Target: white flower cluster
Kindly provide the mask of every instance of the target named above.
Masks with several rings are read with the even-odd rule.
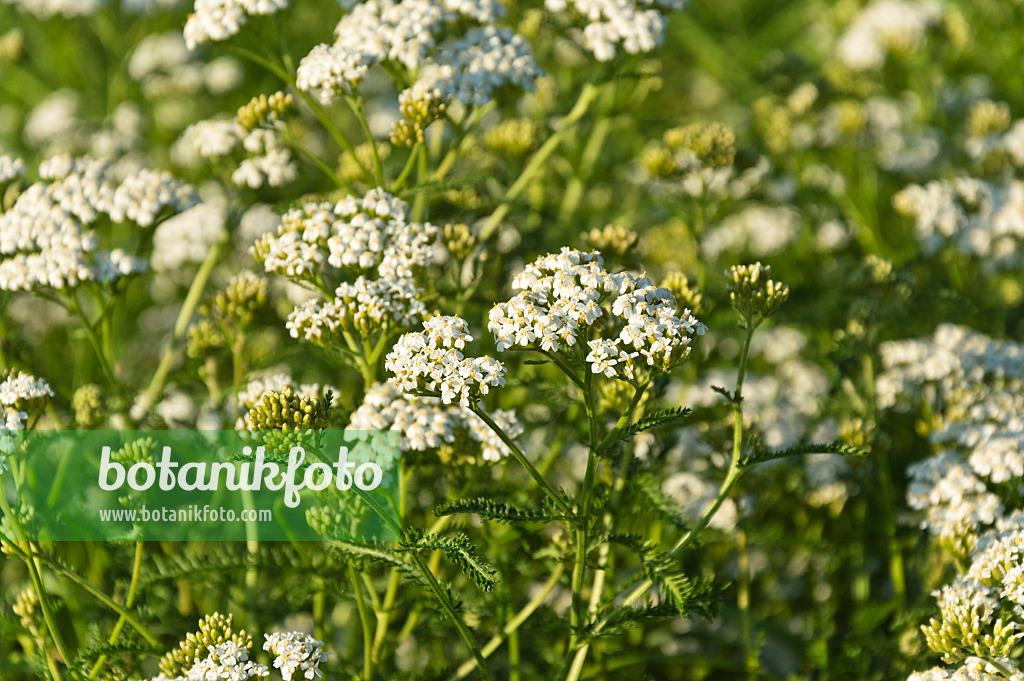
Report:
[[[488,328],[493,334],[499,351],[515,346],[534,347],[546,352],[559,351],[562,347],[575,348],[580,341],[588,346],[580,350],[593,373],[630,380],[636,380],[638,368],[643,365],[666,371],[689,356],[691,336],[704,334],[707,328],[685,309],[680,312],[670,291],[654,286],[649,279],[625,273],[608,273],[598,251],[586,252],[563,248],[560,253],[543,256],[514,277],[513,288],[522,291],[508,302],[496,304],[489,314]],[[602,337],[589,338],[600,319]]]
[[[396,61],[410,69],[418,69],[437,45],[437,38],[446,26],[468,19],[487,24],[504,15],[506,10],[499,0],[369,0],[355,6],[342,18],[335,30],[336,40],[332,45],[319,44],[300,63],[297,75],[298,88],[309,92],[318,91],[321,101],[327,104],[343,93],[351,92],[359,85],[369,68],[384,61]]]
[[[453,444],[462,433],[480,444],[482,460],[495,462],[509,455],[509,451],[498,435],[487,426],[480,417],[467,408],[459,405],[444,405],[438,398],[405,396],[391,384],[375,384],[368,389],[362,404],[352,415],[346,430],[357,431],[397,430],[401,432],[401,452],[434,450],[445,444]],[[515,439],[524,432],[524,428],[512,410],[497,410],[489,415],[509,437]]]
[[[936,455],[909,467],[908,504],[926,514],[922,524],[935,534],[952,537],[966,530],[995,523],[1006,512],[997,491],[1021,498],[1019,489],[1010,484],[1024,474],[1024,346],[1011,342],[994,340],[965,328],[948,324],[940,326],[931,339],[890,342],[880,347],[884,370],[876,381],[879,408],[903,407],[913,400],[933,401],[934,422],[928,439],[940,449]]]
[[[66,18],[71,18],[90,15],[96,12],[103,3],[99,0],[3,0],[15,7],[20,11],[32,14],[40,18],[45,19],[60,15]]]
[[[505,6],[497,0],[369,0],[353,8],[337,25],[335,43],[318,45],[299,63],[297,82],[299,89],[317,93],[323,103],[328,104],[341,95],[355,90],[373,65],[388,61],[396,61],[423,74],[422,78],[400,95],[406,99],[415,99],[416,93],[437,92],[445,100],[480,106],[490,102],[496,90],[507,85],[532,91],[541,73],[526,40],[507,29],[496,28],[490,24],[505,14]],[[437,43],[443,31],[466,19],[485,25],[468,29],[463,36]]]
[[[288,0],[196,0],[193,11],[187,19],[183,34],[188,50],[194,50],[199,44],[226,40],[236,34],[247,21],[250,15],[266,15],[273,14],[287,7]]]
[[[918,47],[927,30],[942,20],[943,13],[941,4],[935,0],[874,0],[858,14],[837,43],[836,56],[848,68],[857,71],[881,68],[890,52],[909,53]]]
[[[132,221],[143,227],[152,226],[163,214],[183,211],[199,202],[195,192],[166,172],[143,169],[118,182],[114,179],[109,164],[85,158],[55,157],[41,164],[38,171],[42,181],[34,183],[18,196],[11,208],[0,215],[0,290],[29,290],[38,286],[57,288],[72,287],[83,281],[106,282],[144,269],[147,263],[118,249],[107,251],[98,248],[96,232],[87,228],[104,216],[115,222]]]
[[[1015,167],[1020,168],[1024,167],[1024,120],[1017,120],[1009,129],[1002,133],[986,135],[982,137],[969,137],[964,144],[964,151],[972,160],[981,161],[993,154],[1004,154]]]
[[[957,670],[936,668],[927,672],[912,674],[907,681],[926,681],[930,679],[1011,679],[1018,680],[1024,677],[1017,663],[1009,658],[1010,651],[1024,636],[1024,515],[1018,512],[995,528],[978,537],[976,547],[971,551],[969,568],[951,583],[934,592],[941,615],[923,628],[926,640],[931,649],[942,654],[945,664],[964,664]]]
[[[219,57],[205,64],[189,51],[179,29],[150,35],[142,39],[132,53],[127,65],[129,77],[141,84],[145,96],[151,99],[199,94],[204,89],[215,95],[224,93],[239,85],[244,76],[241,66],[232,57]]]
[[[436,57],[437,72],[416,83],[414,87],[438,91],[444,99],[469,105],[482,106],[491,101],[496,90],[508,86],[530,91],[535,90],[535,81],[544,74],[536,64],[529,43],[522,37],[509,30],[489,26],[471,29],[461,38],[443,43]]]
[[[25,164],[22,159],[5,154],[0,154],[0,184],[8,183],[23,176],[25,172]]]
[[[986,272],[1022,268],[1024,262],[1024,181],[1012,180],[1001,186],[966,176],[954,180],[933,181],[924,186],[910,185],[894,196],[893,204],[900,213],[914,218],[916,232],[923,251],[927,254],[935,253],[948,243],[961,253],[981,260]]]
[[[390,381],[404,393],[426,393],[440,397],[445,405],[457,400],[462,407],[468,407],[471,399],[488,393],[490,386],[505,386],[505,369],[502,363],[488,356],[478,357],[465,357],[461,351],[473,339],[464,320],[456,316],[437,316],[423,322],[423,331],[404,334],[386,358],[385,367],[395,375]]]
[[[211,247],[221,238],[225,223],[225,207],[216,203],[202,203],[162,222],[155,230],[153,236],[153,252],[151,263],[154,271],[174,274],[190,263],[200,262],[206,258]]]
[[[777,254],[795,240],[799,233],[800,215],[795,209],[787,206],[772,206],[756,204],[730,215],[706,230],[701,239],[701,250],[709,259],[716,260],[725,252],[747,252],[758,258],[763,258]]]
[[[208,646],[210,652],[206,659],[197,661],[184,677],[184,681],[245,681],[269,676],[269,669],[264,665],[252,662],[249,658],[247,648],[231,640],[220,644]]]
[[[326,267],[359,274],[354,281],[342,282],[327,300],[316,298],[300,303],[289,316],[287,327],[294,338],[302,338],[323,345],[331,343],[340,335],[353,331],[363,338],[369,337],[372,330],[408,327],[419,323],[428,311],[419,299],[422,289],[415,284],[414,274],[433,263],[433,244],[439,230],[431,224],[408,222],[409,207],[407,203],[379,189],[373,189],[362,198],[347,197],[336,204],[312,203],[286,213],[276,233],[265,234],[254,246],[253,253],[268,271],[299,280],[321,282]]]
[[[283,633],[279,632],[265,636],[264,650],[272,652],[275,656],[274,667],[279,669],[284,681],[290,681],[297,673],[307,680],[322,677],[322,672],[319,668],[319,664],[328,659],[329,654],[323,651],[324,643],[306,634],[295,632]]]
[[[368,337],[373,329],[414,326],[420,322],[427,313],[426,306],[417,298],[422,289],[415,286],[411,279],[371,279],[361,276],[351,283],[345,282],[339,285],[332,300],[311,299],[295,307],[288,317],[287,327],[293,338],[302,338],[320,345],[327,345],[335,341],[340,333],[351,330],[355,331],[362,337]]]
[[[175,154],[184,165],[193,165],[198,158],[213,158],[231,155],[241,147],[247,155],[233,172],[231,178],[235,185],[257,189],[264,186],[277,187],[293,182],[298,176],[298,167],[293,158],[290,149],[283,144],[275,127],[258,127],[248,132],[233,120],[210,119],[195,123],[184,131],[175,147]]]
[[[586,20],[587,24],[582,33],[582,45],[600,61],[608,61],[614,58],[620,45],[626,53],[635,54],[651,51],[663,42],[665,27],[664,11],[678,11],[685,6],[687,0],[545,0],[546,9],[553,12],[565,12],[570,11]]]
[[[45,381],[21,372],[16,371],[8,375],[0,384],[0,430],[23,430],[28,416],[25,410],[31,402],[53,395],[52,389]]]

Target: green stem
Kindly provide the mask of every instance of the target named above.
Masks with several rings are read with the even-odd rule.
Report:
[[[135,548],[132,573],[128,591],[125,602],[125,608],[133,607],[136,596],[141,570],[143,552],[143,541],[136,541]],[[108,644],[113,645],[118,639],[127,619],[122,615],[118,619],[108,639]],[[94,681],[98,676],[103,665],[108,658],[107,654],[102,654],[95,662],[88,676],[89,681]]]
[[[485,681],[494,681],[487,668],[485,660],[474,636],[451,602],[450,595],[446,589],[442,587],[429,567],[418,554],[414,552],[410,555],[413,561],[426,581],[429,588],[434,594],[446,615],[453,621],[460,635],[470,650],[481,675]]]
[[[348,566],[349,578],[355,594],[356,604],[361,624],[363,639],[363,678],[368,680],[372,678],[373,660],[372,654],[373,634],[371,627],[369,613],[365,603],[357,572],[350,562]]]
[[[583,87],[578,100],[562,122],[561,128],[550,137],[545,142],[534,154],[520,175],[504,194],[502,202],[481,229],[479,235],[480,241],[486,241],[493,233],[510,210],[513,203],[529,184],[561,142],[572,132],[575,125],[583,117],[590,106],[600,93],[600,88],[587,82]]]
[[[412,148],[408,158],[401,172],[391,188],[391,192],[396,194],[404,188],[406,182],[417,162],[418,156],[425,153],[425,146],[418,141]]]
[[[509,449],[514,457],[529,473],[562,513],[568,517],[572,515],[572,510],[562,497],[544,478],[523,453],[512,439],[501,429],[478,403],[471,403],[470,407],[472,411],[480,417],[491,430],[497,434],[502,441]]]
[[[557,584],[564,572],[566,566],[562,563],[558,563],[544,586],[539,593],[510,620],[506,624],[500,633],[493,636],[481,650],[482,656],[486,659],[496,651],[504,640],[513,632],[518,630],[521,625],[526,622],[529,618],[543,602]],[[459,667],[455,675],[449,678],[448,681],[460,681],[470,674],[475,666],[474,660],[468,660]]]
[[[160,360],[157,368],[141,400],[142,407],[147,411],[160,395],[167,379],[172,364],[179,348],[180,342],[184,336],[196,307],[202,295],[206,285],[216,265],[229,242],[229,235],[226,230],[210,250],[195,276],[180,310],[172,333],[172,337]]]
[[[363,111],[362,103],[357,99],[350,95],[346,95],[345,100],[360,124],[370,147],[374,164],[377,186],[384,187],[384,176],[383,167],[374,138]]]

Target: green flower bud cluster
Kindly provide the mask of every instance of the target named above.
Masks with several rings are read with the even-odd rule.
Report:
[[[538,125],[532,120],[525,118],[517,118],[504,121],[486,132],[483,137],[484,144],[491,152],[504,153],[516,157],[523,156],[536,145],[539,133]]]
[[[620,226],[610,224],[600,229],[596,228],[582,235],[583,244],[587,249],[600,251],[606,256],[611,255],[621,257],[634,248],[639,238],[636,232],[624,228]]]
[[[981,600],[947,596],[941,606],[941,620],[932,618],[928,625],[922,626],[927,645],[934,651],[942,654],[943,661],[952,664],[970,657],[990,658],[1000,658],[1008,656],[1016,644],[1024,635],[1018,631],[1015,623],[997,617],[993,622],[989,604]]]
[[[743,318],[749,326],[755,327],[776,313],[780,306],[789,298],[789,289],[787,285],[771,280],[771,267],[758,263],[734,266],[725,272],[727,289],[731,305]]]
[[[151,437],[146,437],[127,443],[120,449],[111,454],[111,459],[128,467],[137,463],[146,463],[152,466],[155,462],[154,452],[156,448],[155,443]]]
[[[718,122],[703,121],[666,131],[663,136],[664,143],[672,152],[687,151],[693,152],[704,166],[716,168],[733,165],[735,158],[735,135],[731,128]]]
[[[663,280],[661,286],[671,291],[677,303],[677,307],[689,309],[692,315],[700,315],[703,311],[703,296],[697,288],[691,284],[687,276],[679,271],[668,274]]]
[[[189,358],[202,358],[225,345],[223,332],[211,319],[204,318],[188,328],[186,351]]]
[[[446,247],[455,259],[459,261],[465,260],[472,252],[476,244],[476,238],[471,232],[467,225],[459,223],[445,225],[442,238]]]
[[[172,678],[184,676],[198,660],[205,659],[209,654],[208,646],[215,646],[231,641],[247,649],[252,647],[252,637],[243,630],[234,633],[231,627],[233,615],[223,616],[216,612],[206,616],[198,622],[199,631],[187,635],[185,640],[179,643],[179,648],[164,655],[160,662],[160,670],[166,676]]]
[[[266,303],[269,283],[267,278],[255,274],[247,270],[243,270],[233,277],[224,289],[216,294],[210,304],[204,307],[203,313],[218,319],[229,320],[238,328],[246,327],[251,323],[254,312]]]
[[[330,396],[324,399],[297,395],[289,386],[280,391],[267,391],[245,417],[245,425],[248,430],[261,431],[300,431],[321,430],[326,427],[330,413]]]
[[[403,92],[399,97],[399,107],[402,119],[394,124],[390,137],[392,145],[410,147],[425,141],[425,130],[431,124],[443,116],[446,106],[440,90],[413,87]]]
[[[15,601],[12,605],[12,610],[15,615],[19,617],[21,626],[27,630],[34,639],[39,639],[41,635],[41,630],[39,621],[39,600],[38,595],[32,587],[28,587],[18,595]]]
[[[1001,133],[1009,128],[1011,121],[1011,116],[1009,107],[1006,103],[993,101],[985,99],[972,104],[968,111],[966,128],[969,136],[978,138]]]
[[[92,383],[80,386],[72,396],[72,405],[75,415],[75,425],[81,428],[89,428],[94,426],[101,420],[104,409],[104,398],[102,390],[99,385]]]
[[[263,94],[256,96],[238,110],[235,121],[247,131],[252,131],[263,123],[268,122],[272,123],[278,121],[291,107],[293,102],[292,95],[281,92],[277,92],[269,96]]]

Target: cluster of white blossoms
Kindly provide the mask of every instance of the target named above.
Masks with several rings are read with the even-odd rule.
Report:
[[[89,228],[104,217],[115,223],[131,221],[142,227],[149,227],[165,215],[179,212],[198,204],[198,198],[193,189],[165,172],[142,169],[117,182],[109,164],[87,158],[56,157],[42,163],[39,168],[40,181],[30,185],[0,217],[0,290],[28,290],[42,286],[60,289],[75,286],[83,281],[107,282],[144,269],[147,263],[119,249],[105,250],[99,248],[96,232]]]
[[[478,357],[465,357],[461,351],[473,338],[468,332],[468,324],[460,317],[438,315],[424,322],[423,331],[404,334],[386,357],[385,368],[395,374],[389,381],[406,393],[439,396],[444,405],[457,400],[461,406],[468,407],[473,399],[488,393],[490,386],[505,386],[505,369],[502,363],[488,356]]]
[[[564,347],[584,356],[593,373],[633,381],[642,366],[665,372],[688,357],[691,337],[705,334],[706,327],[686,309],[679,311],[672,292],[654,285],[647,277],[606,271],[601,254],[563,248],[560,253],[542,256],[513,278],[513,288],[522,291],[508,302],[496,304],[489,314],[488,328],[493,334],[499,351],[515,346],[530,347],[554,353]]]
[[[298,167],[289,148],[282,143],[278,130],[274,127],[257,127],[248,131],[233,120],[212,119],[201,121],[192,125],[184,131],[175,146],[175,156],[185,165],[193,165],[198,158],[216,158],[232,155],[241,148],[246,156],[232,173],[231,180],[235,185],[257,189],[264,186],[277,187],[292,183],[298,177]]]
[[[0,184],[4,184],[24,176],[25,170],[25,164],[22,159],[9,155],[0,153]]]
[[[2,0],[20,11],[31,14],[44,19],[60,15],[66,18],[71,18],[90,15],[96,12],[103,3],[99,0]]]
[[[237,33],[248,20],[250,15],[267,15],[275,13],[288,6],[288,0],[196,0],[193,11],[187,19],[183,34],[188,50],[194,50],[199,44],[226,40]]]
[[[980,162],[994,155],[1001,155],[1008,159],[1012,165],[1018,168],[1024,167],[1024,120],[1017,120],[1006,131],[979,136],[970,136],[964,143],[964,151],[972,160]]]
[[[724,252],[746,252],[758,258],[764,258],[779,253],[795,240],[799,234],[800,214],[794,208],[787,206],[775,206],[755,204],[729,216],[707,229],[701,238],[701,251],[709,259],[717,260]]]
[[[1022,500],[1021,491],[1011,483],[1024,474],[1024,346],[1012,342],[995,340],[960,326],[941,325],[930,339],[889,342],[882,345],[881,350],[884,371],[877,377],[876,386],[879,408],[904,407],[915,400],[929,401],[933,415],[929,438],[938,450],[934,456],[909,467],[908,504],[925,515],[922,524],[935,534],[951,538],[997,522],[1009,510],[1003,507],[1008,499]]]
[[[327,104],[343,93],[351,93],[361,82],[371,67],[386,61],[395,61],[410,69],[419,69],[437,46],[438,38],[445,28],[467,19],[487,25],[506,14],[505,6],[498,0],[369,0],[353,7],[341,20],[335,30],[335,43],[317,45],[300,63],[297,75],[299,89],[318,93],[322,102]]]
[[[934,0],[874,0],[859,13],[840,38],[836,47],[836,57],[848,68],[857,71],[881,68],[890,52],[908,53],[917,48],[929,28],[941,22],[943,15],[942,4]]]
[[[997,527],[977,537],[971,550],[969,568],[951,583],[934,592],[940,615],[922,628],[929,648],[942,655],[943,662],[950,665],[963,664],[958,670],[935,668],[926,672],[912,674],[907,681],[928,681],[932,679],[982,679],[992,681],[1008,678],[1019,681],[1024,675],[1016,662],[1010,658],[1011,651],[1024,636],[1024,514],[1017,512],[999,523]]]
[[[526,40],[509,29],[493,27],[492,23],[506,14],[505,6],[498,0],[370,0],[354,7],[337,25],[335,43],[317,45],[299,64],[296,83],[300,89],[317,95],[327,105],[340,96],[354,92],[372,66],[386,62],[396,62],[420,74],[420,79],[399,95],[402,101],[420,101],[425,93],[442,101],[432,102],[436,110],[451,102],[481,106],[491,101],[496,90],[508,86],[530,91],[534,89],[536,79],[543,75]],[[469,28],[461,35],[442,41],[444,31],[463,25],[467,20],[483,25]]]
[[[28,415],[25,409],[44,398],[54,395],[48,383],[43,380],[21,372],[16,371],[9,374],[0,384],[0,430],[23,430],[25,426]]]
[[[421,291],[410,279],[369,279],[361,275],[352,283],[344,282],[339,285],[332,300],[311,299],[300,304],[289,314],[287,325],[292,338],[301,338],[319,345],[331,345],[347,332],[354,331],[361,337],[369,337],[374,329],[387,329],[392,327],[407,328],[418,324],[427,313],[426,306],[417,298]]]
[[[221,238],[225,224],[225,207],[218,203],[202,203],[162,222],[155,230],[153,236],[153,253],[150,260],[154,271],[174,275],[190,263],[200,262],[206,258],[213,245]]]
[[[205,659],[197,660],[185,676],[167,681],[245,681],[269,676],[269,669],[264,665],[250,661],[248,648],[234,641],[229,640],[217,645],[208,646],[209,654]]]
[[[375,384],[368,389],[360,406],[352,415],[346,430],[359,431],[397,430],[401,432],[401,452],[436,450],[446,444],[451,445],[464,435],[479,444],[482,460],[494,462],[509,455],[509,450],[496,433],[490,429],[478,415],[462,405],[444,405],[438,398],[405,396],[391,384]],[[488,414],[509,437],[515,439],[524,432],[524,428],[513,410],[497,410]]]
[[[1013,180],[999,185],[968,177],[962,177],[952,180],[932,181],[925,185],[910,185],[894,196],[893,203],[898,212],[915,219],[915,230],[923,251],[927,254],[935,253],[948,243],[959,252],[979,260],[986,271],[1017,269],[1024,265],[1024,182]]]
[[[664,41],[665,22],[664,11],[680,11],[686,4],[686,0],[545,0],[545,7],[551,12],[570,12],[583,18],[587,23],[581,34],[582,44],[599,61],[608,61],[614,58],[619,46],[628,54],[648,53]]]
[[[241,83],[245,74],[238,62],[230,57],[219,57],[205,64],[189,51],[179,29],[145,36],[133,51],[127,65],[128,74],[135,81],[141,84],[145,96],[150,99],[196,95],[205,90],[215,95],[226,93]]]
[[[349,196],[336,203],[314,202],[285,213],[278,231],[264,235],[252,249],[256,259],[263,263],[266,271],[324,287],[324,281],[339,274],[358,274],[354,280],[341,282],[326,299],[314,298],[301,303],[289,315],[287,327],[293,337],[326,345],[351,332],[367,339],[373,330],[407,328],[420,322],[428,310],[419,298],[422,291],[413,278],[419,271],[433,263],[433,247],[439,230],[431,224],[410,222],[407,203],[379,189],[373,189],[361,198]]]
[[[327,660],[330,654],[323,651],[324,642],[317,640],[311,636],[298,632],[280,633],[265,635],[264,649],[275,654],[274,667],[279,669],[284,681],[289,681],[298,674],[303,678],[310,680],[322,677],[322,672],[319,668],[320,663]]]

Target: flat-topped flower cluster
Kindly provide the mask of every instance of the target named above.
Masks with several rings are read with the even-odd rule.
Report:
[[[489,392],[489,387],[505,385],[505,369],[502,363],[488,356],[478,357],[465,357],[461,351],[474,339],[469,333],[466,321],[456,316],[436,316],[424,322],[423,331],[404,334],[386,358],[385,368],[394,374],[391,381],[401,392],[439,396],[444,405],[457,400],[462,407],[469,407],[471,400]]]
[[[314,202],[286,213],[277,232],[265,235],[253,246],[253,253],[266,270],[315,287],[326,295],[329,291],[327,281],[353,272],[359,275],[352,281],[343,281],[325,298],[314,298],[298,305],[289,316],[287,326],[292,336],[323,345],[336,341],[348,331],[367,337],[371,330],[408,327],[419,322],[427,312],[419,297],[421,290],[414,280],[415,274],[433,262],[432,246],[438,231],[432,224],[409,221],[407,203],[379,189],[373,189],[362,198],[348,197],[336,203]]]
[[[197,205],[199,200],[194,190],[165,171],[142,169],[118,180],[110,163],[83,157],[58,156],[43,162],[38,169],[40,179],[21,192],[8,210],[0,215],[0,290],[29,290],[39,287],[61,289],[73,287],[84,281],[107,282],[146,269],[146,262],[119,248],[101,249],[94,226],[103,218],[115,223],[130,221],[141,227],[151,227],[161,218]]]
[[[921,524],[935,534],[948,538],[975,532],[998,521],[1007,511],[1006,502],[1023,500],[1018,486],[1013,484],[1024,472],[1024,346],[1008,341],[995,340],[961,326],[941,325],[930,339],[889,342],[881,346],[884,371],[877,379],[878,404],[883,408],[901,407],[912,401],[924,400],[936,404],[928,439],[938,448],[934,456],[909,466],[908,505],[925,513]]]
[[[439,398],[404,396],[395,386],[386,383],[373,385],[367,390],[362,403],[351,416],[347,430],[359,431],[398,430],[402,433],[400,447],[402,452],[435,450],[447,445],[455,444],[463,434],[479,445],[481,458],[485,461],[495,462],[509,455],[508,448],[495,433],[471,410],[460,405],[443,404]],[[526,431],[513,410],[496,410],[488,414],[508,436],[514,439]]]
[[[534,348],[546,352],[576,352],[583,355],[592,372],[631,381],[636,380],[642,367],[665,372],[689,357],[691,337],[705,334],[706,327],[686,309],[678,310],[673,294],[667,289],[655,286],[647,277],[606,271],[601,254],[563,248],[560,253],[543,256],[514,277],[513,288],[522,291],[506,303],[498,303],[490,312],[488,328],[493,333],[498,351],[517,346]]]

